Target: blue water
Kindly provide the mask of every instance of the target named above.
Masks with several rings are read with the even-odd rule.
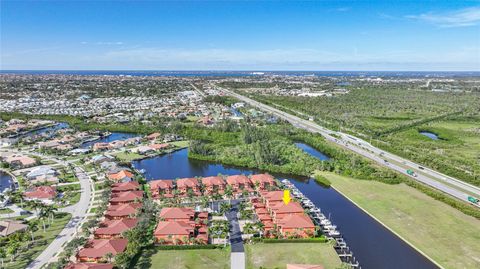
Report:
[[[437,267],[415,250],[365,213],[332,188],[325,188],[318,184],[314,180],[273,175],[278,178],[288,178],[317,206],[328,216],[329,214],[333,221],[339,228],[362,268],[367,269],[387,268],[392,269],[428,269]],[[188,150],[184,149],[167,155],[131,162],[136,169],[144,169],[147,180],[158,179],[171,179],[187,177],[204,176],[244,174],[250,174],[260,172],[250,169],[237,168],[188,159]]]
[[[294,144],[307,153],[323,161],[331,159],[330,158],[330,157],[308,145],[303,143],[298,142]]]
[[[58,130],[62,129],[69,128],[69,124],[67,123],[62,122],[51,126],[42,128],[27,132],[26,133],[15,136],[13,136],[19,138],[26,137],[30,137],[47,133],[50,134],[46,137],[48,138],[53,137]]]
[[[81,146],[81,148],[87,148],[91,146],[96,143],[100,143],[103,142],[108,143],[117,140],[124,140],[130,138],[137,137],[141,136],[140,135],[132,133],[126,133],[116,132],[112,132],[111,135],[103,137],[99,139],[83,143]]]
[[[141,70],[0,70],[0,74],[22,74],[45,75],[51,74],[70,75],[107,75],[118,76],[122,75],[127,76],[166,76],[189,77],[230,77],[253,76],[259,76],[253,72],[259,72],[254,70],[246,71],[177,71],[173,70],[169,71]],[[414,71],[260,71],[267,75],[300,76],[336,77],[357,77],[361,76],[368,77],[463,77],[480,76],[480,72],[473,71],[465,72],[454,72]]]
[[[243,115],[241,112],[236,109],[232,108],[231,107],[231,112],[237,117],[242,117]]]
[[[419,133],[430,138],[434,140],[439,140],[439,139],[438,135],[435,134],[430,132],[424,131],[423,131],[419,132]]]
[[[0,193],[1,193],[7,188],[11,188],[13,184],[13,181],[9,174],[5,173],[4,171],[0,170]]]

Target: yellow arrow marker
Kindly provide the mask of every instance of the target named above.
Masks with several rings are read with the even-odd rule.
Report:
[[[289,190],[284,190],[283,200],[286,205],[289,205],[287,204],[291,201],[290,192]]]

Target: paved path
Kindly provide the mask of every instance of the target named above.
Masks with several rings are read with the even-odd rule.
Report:
[[[239,211],[239,206],[240,200],[232,200],[231,202],[232,208],[225,214],[230,224],[230,233],[231,255],[231,269],[245,269],[245,260],[244,247],[242,237],[242,233],[241,233],[237,215]]]
[[[75,166],[75,173],[79,180],[81,187],[81,195],[80,200],[77,204],[60,209],[61,212],[66,212],[72,214],[72,218],[71,219],[60,233],[38,257],[26,267],[30,269],[38,269],[53,260],[62,250],[63,245],[71,240],[79,230],[85,218],[90,205],[91,199],[92,198],[91,183],[90,179],[83,169]]]
[[[417,173],[417,177],[409,177],[466,202],[467,202],[467,197],[472,194],[480,198],[480,188],[428,168],[420,169],[418,164],[375,147],[369,143],[357,137],[340,132],[329,130],[311,121],[303,119],[273,107],[264,104],[247,97],[225,89],[218,87],[221,90],[230,95],[235,97],[240,100],[258,108],[273,114],[289,122],[295,127],[304,129],[310,132],[319,133],[329,141],[337,144],[342,147],[353,151],[376,162],[380,165],[397,171],[408,176],[405,170],[412,169]],[[480,208],[480,203],[474,205]]]

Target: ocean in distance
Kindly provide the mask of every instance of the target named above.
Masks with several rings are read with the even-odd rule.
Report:
[[[183,77],[235,77],[256,76],[269,75],[290,76],[343,77],[476,77],[480,76],[480,72],[476,71],[465,71],[459,72],[441,71],[214,71],[165,71],[143,70],[0,70],[0,74],[20,74],[43,75],[55,74],[62,75],[94,75],[117,76],[160,76]]]

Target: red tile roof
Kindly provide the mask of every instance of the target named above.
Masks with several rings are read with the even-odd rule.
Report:
[[[35,190],[24,192],[24,194],[23,195],[28,198],[41,199],[54,199],[52,198],[56,197],[57,193],[55,188],[51,186],[39,186],[34,189]]]
[[[283,200],[284,192],[280,190],[281,191],[275,191],[265,192],[261,194],[263,198],[264,198],[270,202],[273,201],[281,201]]]
[[[176,221],[160,221],[157,226],[154,232],[154,235],[185,235],[187,236],[191,234],[189,233],[193,233],[194,229],[192,226],[182,221],[174,222]]]
[[[143,205],[140,203],[129,203],[131,204],[113,205],[109,206],[106,213],[105,214],[106,216],[117,217],[128,216],[136,213],[137,209],[141,207]]]
[[[281,227],[282,228],[289,228],[293,229],[300,228],[314,228],[315,226],[311,219],[308,216],[304,215],[288,215],[283,218],[279,220],[278,219],[277,225]]]
[[[203,185],[208,186],[221,186],[225,185],[225,182],[221,177],[217,176],[214,176],[210,177],[205,177],[201,179]]]
[[[138,220],[133,218],[133,219],[110,220],[104,221],[101,225],[105,226],[106,227],[102,227],[95,230],[95,235],[117,235],[136,226]]]
[[[150,181],[149,184],[151,189],[169,189],[173,188],[173,180],[153,180],[155,181]]]
[[[96,258],[100,258],[104,257],[106,253],[111,253],[115,255],[124,251],[128,243],[128,239],[95,239],[88,241],[84,248],[79,251],[78,255],[79,257]]]
[[[113,269],[113,265],[112,264],[100,263],[70,263],[63,269]]]
[[[126,170],[122,170],[116,173],[108,174],[108,177],[109,179],[117,181],[126,178],[132,178],[135,176],[130,171]]]
[[[255,185],[256,182],[261,183],[266,183],[275,184],[275,180],[274,177],[269,174],[265,174],[267,173],[263,174],[258,174],[252,175],[250,179],[251,179],[252,183],[254,183]]]
[[[189,219],[194,216],[195,212],[192,208],[186,208],[173,207],[169,208],[162,208],[160,214],[160,218],[167,219]]]
[[[249,178],[244,175],[234,175],[232,176],[228,176],[226,180],[229,185],[240,184],[249,184],[251,183],[249,179]]]
[[[128,202],[137,200],[141,200],[143,197],[143,191],[125,191],[127,192],[112,193],[112,195],[110,199],[110,202],[116,203],[117,202]]]
[[[195,178],[181,178],[183,179],[178,179],[176,182],[178,188],[191,188],[199,185],[198,180]]]
[[[277,214],[294,213],[303,213],[304,211],[303,207],[297,202],[292,202],[288,203],[288,205],[282,202],[282,203],[275,204],[275,206],[272,206],[271,209],[273,211]]]
[[[129,181],[131,182],[116,183],[112,185],[112,192],[117,192],[130,191],[137,190],[140,188],[140,184],[138,182],[134,181]]]

